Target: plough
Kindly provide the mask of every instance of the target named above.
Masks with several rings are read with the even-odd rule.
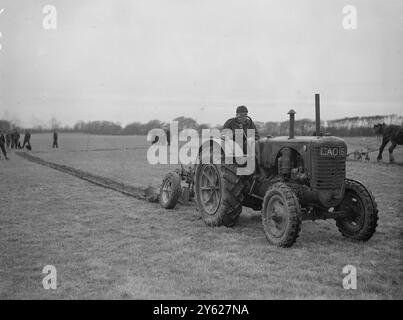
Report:
[[[180,168],[168,173],[164,178],[160,190],[159,200],[162,207],[168,209],[173,209],[178,202],[184,204],[188,204],[194,197],[194,166],[190,166],[186,169],[181,163]]]
[[[377,151],[379,150],[371,148],[373,149],[366,148],[368,149],[355,149],[354,151],[347,154],[347,157],[353,156],[353,159],[351,160],[358,161],[362,161],[364,158],[366,161],[370,161],[370,153]]]

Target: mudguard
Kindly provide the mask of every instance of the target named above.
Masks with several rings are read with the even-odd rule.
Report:
[[[201,163],[206,164],[211,163],[211,158],[214,164],[220,164],[224,156],[225,163],[229,164],[233,163],[242,164],[246,162],[247,156],[243,152],[243,148],[233,140],[227,139],[211,139],[204,142],[199,149],[197,163]],[[212,158],[211,154],[210,150],[212,150]]]

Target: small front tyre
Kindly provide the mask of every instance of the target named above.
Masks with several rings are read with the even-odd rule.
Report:
[[[293,245],[299,234],[301,228],[300,205],[297,197],[290,187],[289,187],[284,183],[280,182],[272,185],[267,191],[263,201],[262,214],[262,221],[265,234],[269,243],[281,247],[289,247]]]
[[[176,205],[180,197],[182,192],[181,183],[181,179],[178,174],[174,172],[169,172],[164,178],[160,189],[159,200],[162,207],[166,209],[173,209]]]

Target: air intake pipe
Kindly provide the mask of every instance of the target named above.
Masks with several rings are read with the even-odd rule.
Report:
[[[295,116],[296,112],[292,109],[287,113],[290,115],[289,128],[289,139],[293,139],[295,135],[294,128]]]
[[[321,126],[320,119],[320,96],[319,94],[315,94],[315,120],[316,130],[315,132],[316,136],[320,136],[322,135],[320,129],[320,124]]]

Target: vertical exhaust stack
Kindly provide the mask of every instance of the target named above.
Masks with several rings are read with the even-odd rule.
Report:
[[[316,129],[315,134],[316,132],[316,136],[320,136],[321,135],[320,128],[320,96],[319,94],[315,94],[315,121]]]
[[[297,113],[292,109],[287,113],[290,115],[289,128],[289,139],[293,139],[295,135],[294,130],[295,114]]]

